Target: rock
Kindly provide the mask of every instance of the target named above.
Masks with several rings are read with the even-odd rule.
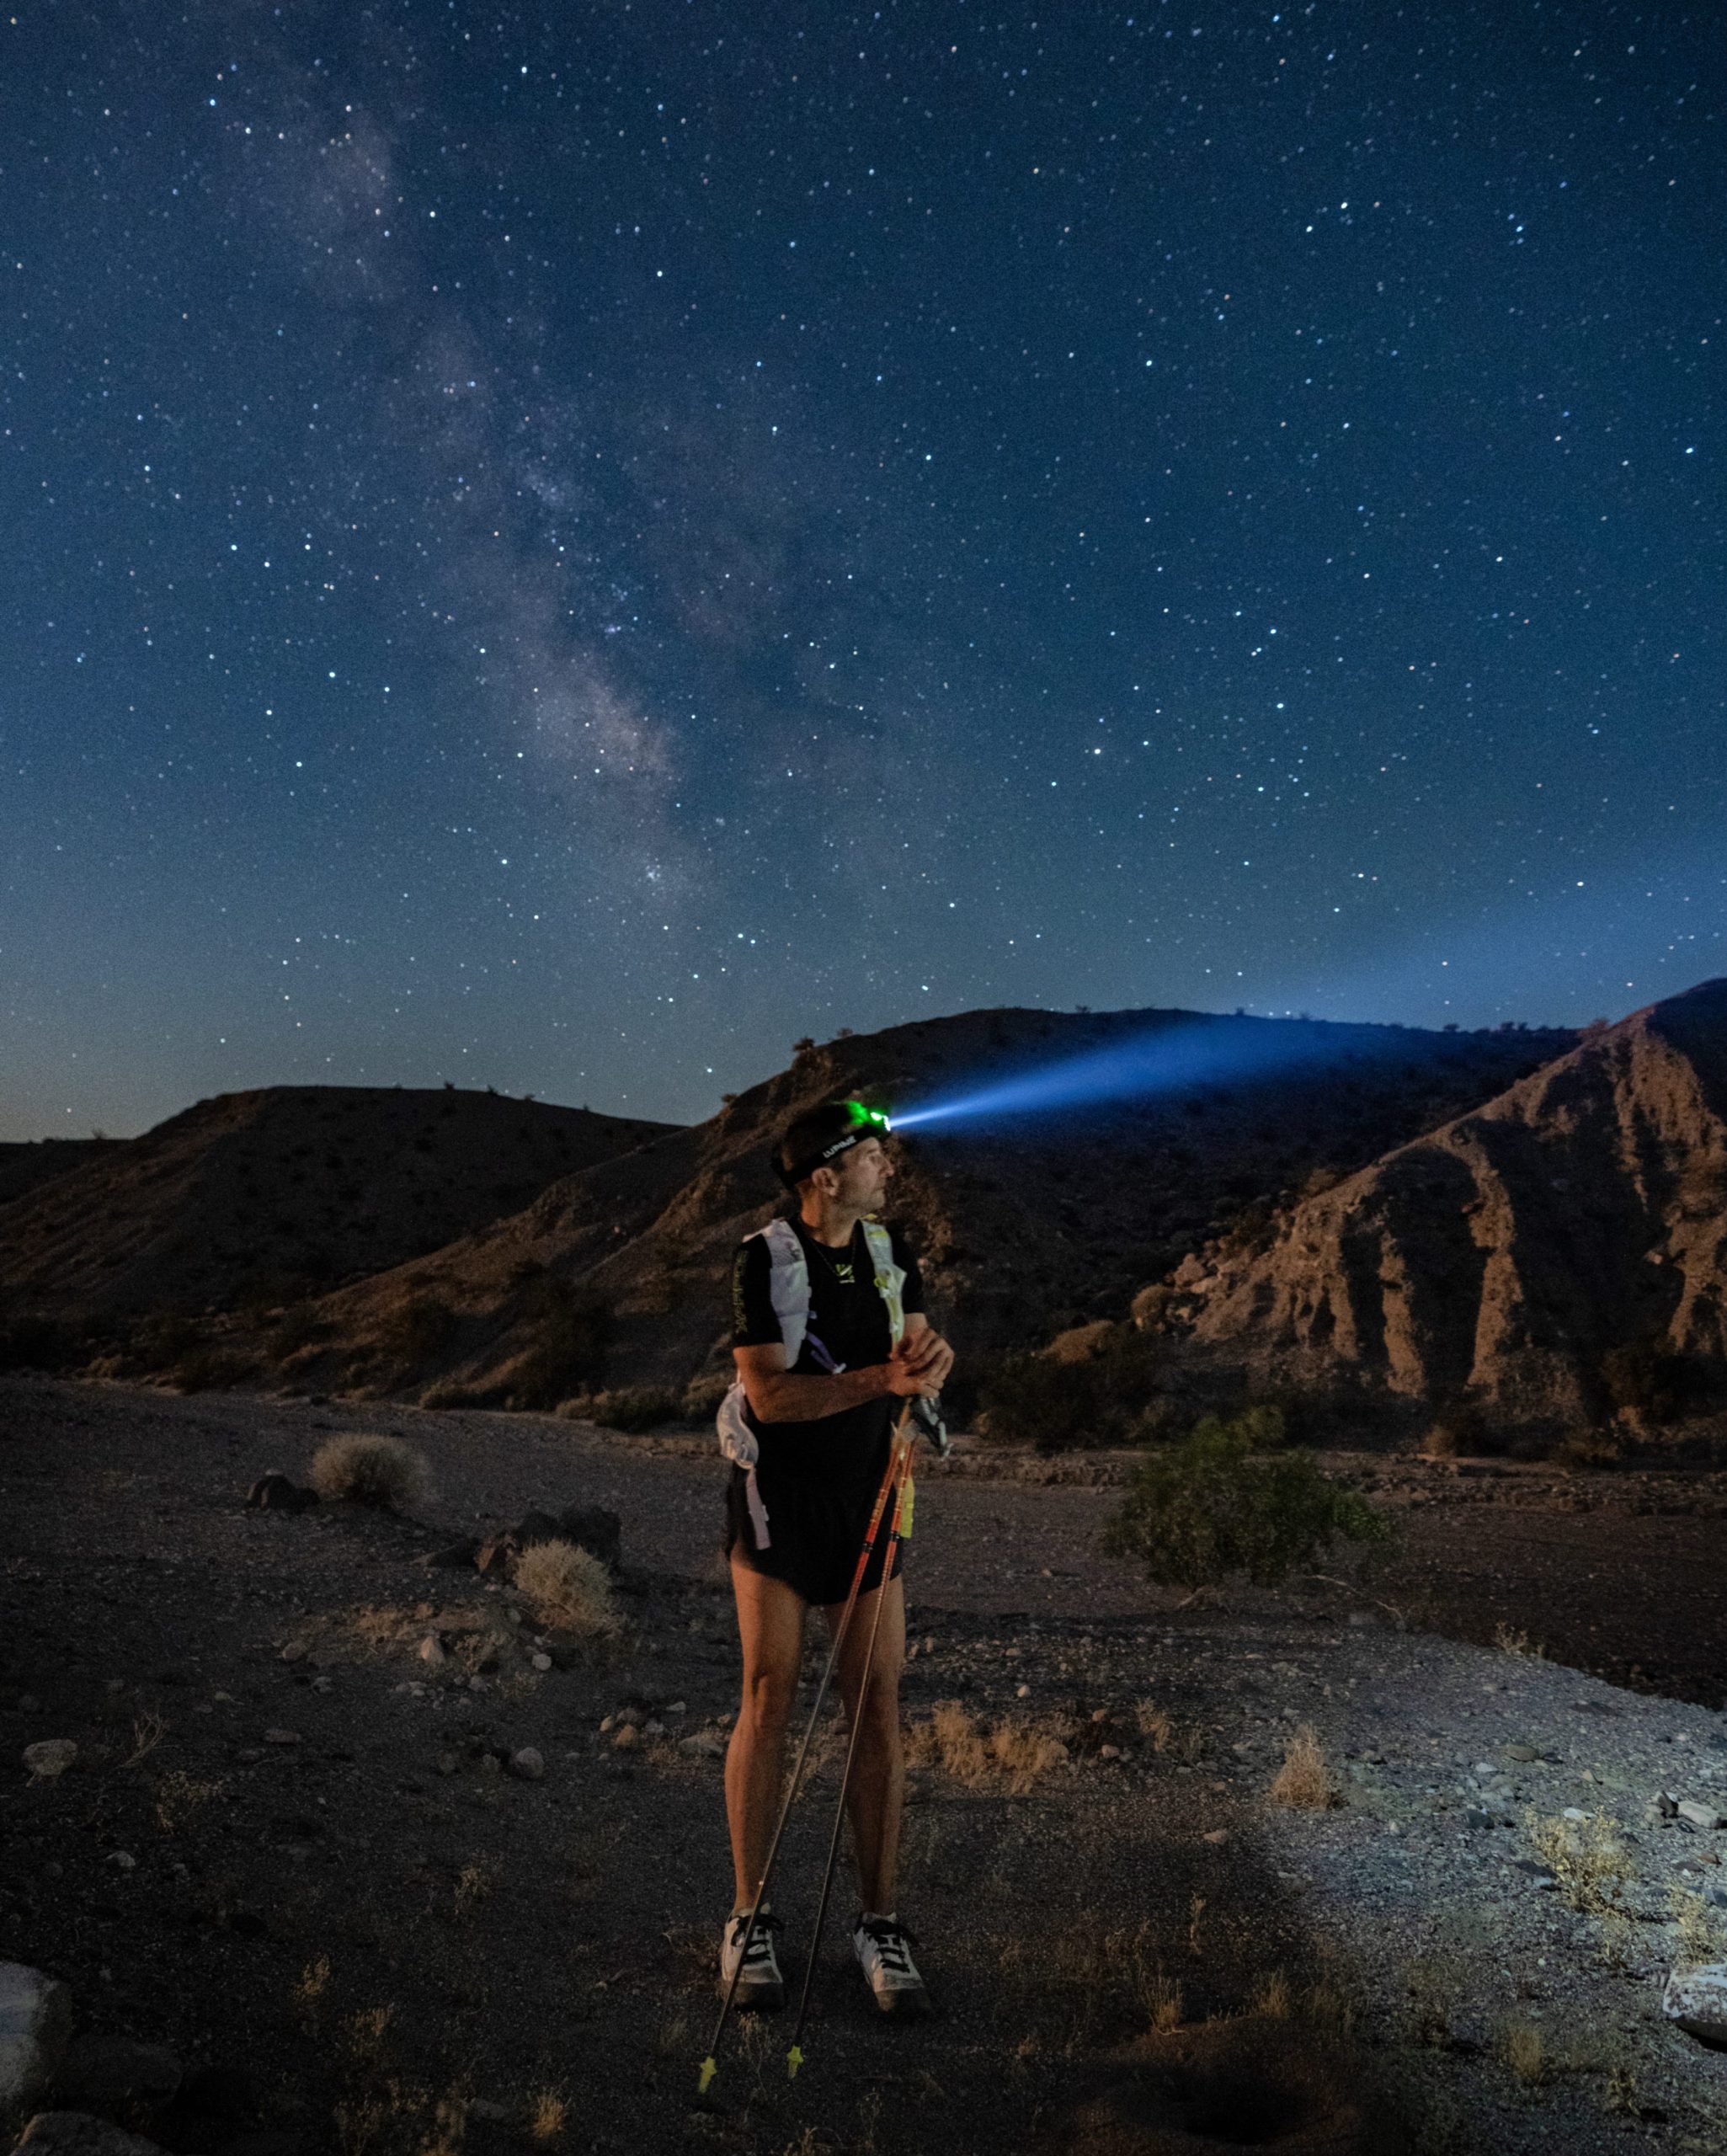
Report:
[[[508,1762],[510,1772],[520,1779],[533,1781],[542,1780],[546,1772],[543,1755],[534,1747],[524,1747],[510,1754]]]
[[[63,2156],[161,2156],[159,2144],[126,2130],[105,2119],[81,2112],[64,2111],[37,2113],[25,2126],[16,2147]]]
[[[1696,1828],[1704,1831],[1715,1831],[1727,1823],[1722,1814],[1713,1806],[1694,1800],[1684,1800],[1678,1802],[1676,1808],[1677,1816]]]
[[[1718,1962],[1672,1972],[1667,1978],[1661,1998],[1664,2014],[1687,2033],[1712,2048],[1727,2049],[1727,1963]]]
[[[489,2100],[474,2099],[469,2101],[466,2108],[468,2117],[487,2123],[503,2124],[509,2121],[511,2114],[508,2105]]]
[[[68,2109],[116,2117],[122,2124],[136,2123],[171,2100],[181,2085],[184,2070],[179,2059],[167,2047],[120,2037],[89,2033],[73,2040],[54,2082],[56,2096]]]
[[[422,1567],[459,1570],[466,1569],[475,1565],[482,1545],[477,1538],[467,1538],[424,1555],[417,1561]]]
[[[1538,1748],[1523,1742],[1508,1743],[1501,1748],[1504,1758],[1512,1762],[1526,1764],[1537,1762],[1543,1757]]]
[[[621,1561],[621,1520],[617,1514],[602,1507],[581,1508],[567,1508],[558,1518],[558,1534],[593,1555],[613,1571],[617,1570]]]
[[[1207,1831],[1202,1836],[1202,1840],[1207,1844],[1214,1845],[1223,1845],[1229,1840],[1229,1829],[1220,1828]]]
[[[487,1539],[480,1545],[473,1561],[481,1573],[489,1577],[507,1578],[513,1571],[516,1559],[526,1548],[568,1537],[559,1519],[536,1509],[530,1511],[519,1523]]]
[[[1719,1908],[1727,1908],[1727,1886],[1714,1881],[1706,1882],[1702,1890],[1703,1899],[1709,1906]]]
[[[293,1663],[305,1658],[307,1651],[304,1643],[298,1641],[289,1641],[280,1650],[280,1659],[287,1663]]]
[[[417,1652],[418,1658],[429,1666],[441,1666],[447,1659],[446,1652],[441,1641],[436,1635],[429,1635],[421,1641]]]
[[[1671,1819],[1678,1815],[1678,1799],[1671,1792],[1664,1790],[1658,1793],[1652,1803],[1652,1809],[1655,1815],[1665,1819]]]
[[[320,1502],[317,1491],[296,1485],[286,1475],[279,1470],[271,1470],[253,1483],[245,1501],[247,1509],[279,1509],[297,1515]]]
[[[128,1873],[136,1869],[137,1859],[134,1854],[124,1849],[117,1849],[109,1853],[104,1860],[108,1866]]]
[[[727,1740],[719,1731],[711,1729],[696,1732],[680,1740],[676,1749],[682,1754],[691,1757],[713,1758],[724,1758],[728,1748]]]
[[[67,2048],[72,2026],[72,1997],[67,1987],[42,1972],[16,1962],[0,1961],[0,2121],[9,2121],[29,2109],[51,2084]]]
[[[554,1665],[550,1653],[542,1650],[533,1652],[530,1657],[530,1668],[541,1673],[549,1672]]]
[[[612,1739],[614,1748],[621,1750],[638,1749],[643,1742],[640,1732],[634,1723],[625,1721],[617,1727]]]
[[[1498,1815],[1481,1806],[1477,1805],[1466,1807],[1464,1817],[1465,1824],[1473,1828],[1491,1828],[1498,1823]]]
[[[36,1741],[24,1748],[22,1755],[23,1762],[35,1778],[41,1780],[55,1779],[64,1773],[74,1764],[79,1748],[75,1741],[65,1738],[51,1738]]]

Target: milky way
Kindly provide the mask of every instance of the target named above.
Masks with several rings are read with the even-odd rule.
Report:
[[[0,1136],[135,1130],[205,1094],[271,1082],[459,1083],[683,1118],[785,1062],[792,1038],[992,1003],[1187,1006],[1471,1025],[1612,1016],[1724,968],[1721,53],[1709,12],[1585,7],[719,5],[84,7],[26,5],[0,29],[4,531],[0,648]]]

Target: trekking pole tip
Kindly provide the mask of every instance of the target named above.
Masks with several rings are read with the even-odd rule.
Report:
[[[705,2095],[717,2074],[717,2069],[716,2057],[711,2054],[701,2062],[697,2095]]]
[[[794,2079],[804,2060],[801,2047],[795,2043],[787,2052],[787,2071],[788,2079]]]

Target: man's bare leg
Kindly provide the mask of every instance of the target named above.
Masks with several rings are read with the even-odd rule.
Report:
[[[734,1554],[731,1568],[743,1654],[743,1699],[726,1758],[725,1790],[734,1870],[734,1909],[752,1906],[766,1860],[782,1791],[786,1732],[797,1689],[802,1656],[805,1604],[795,1591],[783,1582],[759,1573]]]
[[[893,1913],[904,1782],[898,1689],[904,1661],[905,1620],[903,1579],[895,1577],[884,1588],[879,1632],[848,1795],[848,1808],[863,1910],[880,1913]],[[877,1593],[859,1597],[836,1673],[850,1718],[856,1721],[875,1619]],[[823,1609],[831,1633],[843,1617],[843,1604]]]

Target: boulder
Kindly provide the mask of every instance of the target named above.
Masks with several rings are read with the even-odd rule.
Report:
[[[126,2125],[141,2124],[173,2097],[184,2078],[180,2061],[165,2047],[93,2033],[77,2037],[70,2045],[55,2080],[55,2096],[71,2112],[98,2113]]]
[[[277,1509],[297,1514],[320,1502],[317,1492],[296,1485],[281,1470],[271,1470],[258,1479],[250,1487],[246,1500],[247,1509]]]
[[[1684,2031],[1711,2048],[1727,2049],[1727,1963],[1718,1962],[1673,1971],[1668,1977],[1662,1995],[1662,2012]]]
[[[61,2111],[38,2113],[27,2122],[16,2147],[60,2156],[162,2156],[159,2144],[131,2132],[106,2119],[77,2111]]]
[[[583,1548],[615,1572],[621,1562],[621,1519],[618,1514],[603,1507],[569,1507],[558,1517],[559,1536]]]
[[[29,2110],[51,2083],[67,2049],[72,2030],[72,1999],[67,1986],[43,1972],[22,1964],[0,1961],[0,2120],[13,2120]]]
[[[65,1738],[51,1738],[36,1741],[24,1747],[22,1754],[23,1762],[35,1778],[44,1780],[56,1778],[66,1772],[76,1762],[78,1748],[76,1741]]]

